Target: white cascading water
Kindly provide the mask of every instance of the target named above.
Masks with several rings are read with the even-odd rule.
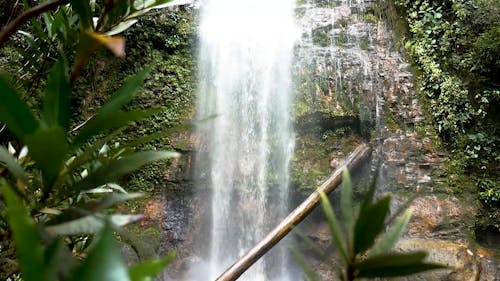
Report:
[[[203,120],[198,129],[200,144],[197,167],[200,180],[212,190],[210,240],[207,236],[207,255],[210,271],[203,276],[203,280],[213,280],[238,258],[264,237],[266,233],[286,215],[288,208],[288,177],[289,164],[293,151],[294,137],[290,118],[292,101],[291,70],[294,40],[296,33],[294,21],[294,0],[206,0],[201,3],[201,15],[200,30],[198,119]],[[288,280],[286,266],[287,259],[283,249],[274,250],[242,276],[240,280],[262,281],[269,280]]]

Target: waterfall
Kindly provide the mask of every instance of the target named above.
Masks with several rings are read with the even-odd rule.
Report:
[[[295,34],[294,15],[294,0],[209,0],[201,3],[199,60],[198,119],[202,120],[197,129],[200,144],[197,163],[198,183],[211,189],[211,227],[205,241],[209,272],[204,275],[203,280],[213,280],[237,259],[261,239],[275,225],[286,216],[288,199],[289,163],[293,152],[294,138],[290,117],[292,104],[291,67]],[[286,280],[286,256],[283,247],[274,250],[242,276],[241,280]]]

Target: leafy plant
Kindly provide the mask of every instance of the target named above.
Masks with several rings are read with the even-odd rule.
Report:
[[[374,185],[364,197],[360,205],[355,205],[353,201],[351,180],[348,171],[344,170],[340,201],[341,217],[337,217],[326,195],[321,193],[323,211],[326,216],[329,225],[332,240],[339,254],[343,266],[339,270],[340,279],[346,281],[356,280],[360,278],[375,278],[403,276],[435,269],[445,268],[445,266],[424,261],[427,255],[425,251],[419,251],[403,253],[391,251],[403,234],[411,216],[411,208],[404,211],[384,233],[385,224],[388,219],[391,197],[388,195],[374,201]],[[307,265],[304,256],[294,250],[294,255],[304,270],[308,280],[320,280],[316,273]],[[322,250],[315,250],[325,257]],[[308,240],[309,245],[313,243]]]
[[[139,194],[129,194],[113,183],[121,176],[131,172],[148,163],[178,156],[177,152],[163,151],[154,151],[134,152],[134,145],[165,135],[144,136],[135,140],[130,145],[126,143],[110,147],[105,144],[130,123],[159,112],[158,109],[124,111],[120,109],[130,101],[139,88],[148,71],[143,71],[128,80],[96,114],[76,130],[70,130],[70,85],[64,60],[60,60],[54,65],[48,78],[41,117],[37,118],[10,85],[6,78],[0,79],[0,89],[2,96],[0,119],[7,127],[22,143],[26,144],[27,156],[16,158],[5,147],[0,147],[0,164],[10,171],[10,175],[3,180],[5,186],[13,186],[13,191],[27,202],[31,213],[38,222],[44,233],[50,237],[69,235],[95,234],[103,231],[106,209],[122,201],[138,198]],[[141,216],[133,215],[112,215],[107,218],[112,227],[117,227],[137,220]],[[88,244],[75,243],[70,243],[73,251],[79,252],[85,250]],[[21,242],[16,244],[18,255],[22,255],[21,244],[30,244],[21,236]],[[3,219],[9,222],[11,231],[15,232],[11,215]],[[22,164],[31,163],[28,171]],[[7,187],[3,187],[2,191],[6,197]],[[105,132],[109,135],[100,138]],[[27,162],[21,158],[29,157]]]
[[[23,274],[22,278],[26,281],[42,281],[65,280],[71,281],[104,280],[114,281],[119,280],[142,281],[151,280],[162,271],[165,266],[175,257],[173,251],[162,260],[143,262],[129,269],[122,259],[118,245],[114,239],[112,229],[114,225],[108,221],[99,233],[99,237],[88,253],[87,258],[83,261],[78,261],[64,245],[63,240],[52,237],[43,239],[36,223],[30,215],[29,211],[13,189],[3,178],[0,182],[2,193],[5,199],[7,216],[18,255],[19,266]]]
[[[76,111],[73,103],[74,83],[97,47],[104,46],[117,56],[124,56],[124,38],[106,35],[122,22],[136,19],[150,9],[163,7],[167,1],[145,1],[105,2],[103,7],[83,0],[64,1],[60,0],[41,4],[21,16],[42,14],[43,24],[33,20],[33,34],[21,33],[29,48],[23,55],[44,89],[40,98],[41,110],[26,100],[33,90],[32,84],[24,92],[6,76],[0,77],[0,129],[6,127],[11,134],[9,147],[0,146],[0,190],[4,204],[0,205],[0,232],[3,237],[13,237],[0,241],[2,259],[18,260],[11,269],[2,269],[2,277],[8,277],[19,272],[24,280],[151,280],[160,273],[173,257],[172,253],[163,259],[140,264],[129,269],[125,267],[112,234],[115,230],[125,241],[129,235],[121,226],[140,219],[140,215],[114,214],[109,210],[116,204],[139,197],[138,193],[129,193],[115,183],[122,177],[149,163],[177,157],[178,153],[171,151],[135,151],[138,146],[168,135],[171,130],[138,136],[125,142],[116,142],[117,135],[130,125],[149,116],[164,112],[163,108],[123,110],[137,93],[150,69],[144,70],[128,79],[92,117],[77,125],[72,114]],[[0,41],[4,43],[12,29],[20,28],[19,21],[15,21],[0,33]],[[51,66],[46,79],[40,78],[45,72],[47,65]],[[141,258],[141,245],[132,245]],[[65,58],[72,58],[72,64]]]
[[[467,174],[471,181],[477,183],[478,197],[483,201],[483,205],[491,207],[485,200],[490,200],[495,190],[482,188],[479,184],[481,179],[486,178],[493,181],[498,181],[498,169],[499,165],[498,148],[499,131],[498,126],[499,91],[500,81],[498,74],[500,67],[498,58],[500,42],[500,18],[498,14],[498,5],[494,5],[495,0],[465,0],[461,1],[447,0],[440,1],[426,0],[396,0],[395,3],[408,28],[405,45],[409,55],[420,72],[419,79],[420,89],[436,128],[441,138],[451,151],[451,163],[461,163],[461,169],[455,169],[449,165],[448,169],[457,175]],[[490,221],[491,225],[500,225],[499,221],[483,220]],[[497,212],[492,207],[491,212]]]

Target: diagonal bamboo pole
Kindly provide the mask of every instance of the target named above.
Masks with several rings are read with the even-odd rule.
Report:
[[[353,151],[342,165],[319,187],[293,211],[260,242],[250,250],[243,256],[239,258],[236,262],[217,278],[216,281],[233,281],[240,277],[243,273],[283,238],[315,208],[320,203],[320,193],[324,192],[327,194],[334,190],[342,181],[342,171],[346,168],[350,170],[360,165],[366,159],[370,156],[371,149],[365,144],[361,144]]]

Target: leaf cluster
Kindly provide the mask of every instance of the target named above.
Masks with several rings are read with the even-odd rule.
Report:
[[[498,150],[500,137],[498,127],[499,120],[500,80],[498,74],[500,70],[500,20],[497,3],[493,0],[466,0],[462,1],[448,0],[443,1],[427,0],[395,0],[409,28],[409,32],[405,47],[420,72],[421,93],[428,99],[429,110],[436,128],[444,142],[448,144],[455,162],[461,162],[459,174],[466,173],[478,183],[477,188],[485,207],[491,207],[490,197],[485,195],[499,193],[498,187],[486,189],[488,193],[478,185],[482,178],[498,182],[500,161]],[[498,225],[498,221],[490,223]]]
[[[164,259],[141,264],[128,269],[124,264],[112,234],[114,230],[124,237],[128,236],[120,226],[139,220],[142,216],[126,214],[110,214],[110,208],[121,202],[137,198],[142,194],[128,193],[115,183],[122,177],[150,163],[180,156],[177,152],[154,150],[136,152],[136,148],[169,134],[172,130],[139,135],[125,142],[109,144],[130,125],[147,117],[164,113],[164,108],[131,108],[127,106],[137,93],[151,69],[145,69],[127,79],[104,104],[97,109],[92,116],[75,127],[73,98],[75,82],[97,48],[103,46],[117,56],[124,56],[124,38],[110,35],[127,29],[141,16],[151,9],[164,7],[167,1],[106,1],[100,4],[90,1],[74,0],[52,12],[44,13],[41,17],[43,22],[33,21],[32,33],[22,32],[18,39],[28,46],[27,51],[21,54],[40,81],[40,109],[27,101],[26,96],[32,95],[33,85],[24,86],[15,83],[6,75],[0,77],[0,127],[10,132],[8,147],[0,146],[0,173],[1,189],[0,232],[13,239],[2,240],[2,258],[12,259],[4,249],[16,248],[17,268],[7,274],[20,272],[23,280],[152,280],[173,257],[172,253]],[[119,25],[125,21],[127,26]],[[134,249],[141,250],[136,244]]]
[[[404,211],[402,215],[395,219],[394,224],[384,232],[386,222],[389,218],[391,195],[386,196],[374,201],[373,197],[375,184],[364,197],[360,205],[355,205],[353,201],[351,180],[348,171],[344,170],[340,201],[341,217],[336,215],[326,195],[321,193],[322,206],[328,222],[333,243],[337,250],[344,268],[338,272],[341,280],[349,281],[361,278],[376,278],[406,276],[412,274],[445,267],[443,265],[426,262],[426,252],[420,251],[404,253],[391,251],[403,234],[411,216],[411,209]],[[320,280],[316,274],[307,264],[303,256],[294,251],[295,257],[304,269],[308,280]],[[321,255],[325,255],[321,250],[317,250]]]

